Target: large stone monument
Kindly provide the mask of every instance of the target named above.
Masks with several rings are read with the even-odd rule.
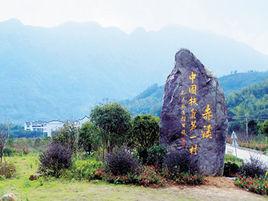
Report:
[[[191,165],[194,166],[197,172],[204,175],[222,175],[223,172],[226,137],[227,131],[227,110],[223,93],[220,89],[217,79],[208,72],[203,65],[189,50],[181,49],[175,56],[175,66],[170,75],[168,76],[165,87],[163,105],[161,114],[160,135],[160,139],[161,143],[167,146],[169,150],[176,150],[189,153]]]

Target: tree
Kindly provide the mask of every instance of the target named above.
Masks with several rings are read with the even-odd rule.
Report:
[[[94,125],[94,124],[90,122],[86,122],[88,123],[83,124],[80,130],[79,131],[79,139],[78,143],[79,147],[85,149],[83,150],[89,154],[92,150],[96,150],[98,146],[100,143],[101,132],[99,128]]]
[[[268,120],[265,120],[264,122],[260,124],[260,129],[262,133],[263,134],[267,136],[268,136]]]
[[[52,141],[55,143],[59,143],[71,149],[73,151],[71,152],[76,152],[78,147],[78,128],[75,127],[73,123],[70,123],[68,122],[64,124],[63,128],[62,128],[52,136]]]
[[[141,116],[136,116],[133,121],[133,125],[132,132],[131,131],[132,136],[131,141],[132,139],[132,144],[137,148],[139,155],[139,156],[143,163],[146,163],[148,155],[148,149],[154,145],[159,144],[159,118],[151,115],[139,115]]]
[[[133,122],[132,135],[132,139],[135,146],[142,149],[151,147],[154,145],[159,143],[159,118],[151,115],[139,115],[134,118]]]
[[[3,157],[3,153],[8,137],[8,126],[4,125],[0,125],[0,156],[1,162],[2,164]]]
[[[102,133],[102,142],[106,148],[108,152],[112,151],[113,147],[122,145],[127,140],[128,136],[128,132],[131,127],[131,116],[129,112],[124,108],[120,105],[116,103],[111,103],[103,105],[97,106],[91,111],[91,115],[90,115],[92,123],[94,124],[101,129]]]

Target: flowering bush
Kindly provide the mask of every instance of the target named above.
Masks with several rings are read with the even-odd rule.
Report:
[[[139,177],[139,184],[143,186],[153,186],[151,185],[160,186],[164,186],[165,180],[156,170],[155,167],[151,166],[145,166],[142,170],[142,171]]]
[[[134,184],[149,187],[147,186],[152,186],[157,187],[166,185],[165,184],[165,179],[156,171],[155,167],[151,166],[144,166],[140,172],[138,173],[140,174],[134,173],[129,173],[126,175],[114,175],[110,173],[104,173],[104,176],[102,171],[97,171],[96,174],[100,174],[102,178],[103,179],[110,183],[119,184]]]
[[[238,176],[235,181],[235,185],[240,186],[238,187],[243,188],[255,193],[263,195],[268,195],[268,179],[263,177],[264,178],[255,178],[242,176]]]

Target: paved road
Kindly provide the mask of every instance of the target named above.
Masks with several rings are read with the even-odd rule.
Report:
[[[242,147],[237,148],[237,152],[236,152],[234,147],[229,144],[227,144],[226,147],[226,153],[231,154],[235,156],[236,156],[237,153],[237,157],[243,159],[244,161],[248,161],[249,160],[251,156],[259,158],[264,163],[268,166],[268,155],[265,155],[258,151],[250,149],[244,148],[240,148]]]

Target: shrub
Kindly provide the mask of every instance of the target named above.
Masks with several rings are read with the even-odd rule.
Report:
[[[62,144],[58,143],[54,143],[50,144],[47,150],[40,155],[40,163],[41,163],[40,167],[40,171],[45,175],[59,177],[62,172],[62,170],[69,168],[71,166],[71,162],[72,152],[69,148],[64,147]]]
[[[149,165],[153,165],[161,168],[163,163],[163,161],[167,151],[166,152],[166,148],[162,145],[156,145],[152,146],[152,147],[148,149],[148,155],[147,164]]]
[[[168,153],[167,153],[164,159],[164,167],[167,171],[166,174],[167,174],[166,176],[172,179],[176,178],[176,176],[183,172],[189,172],[190,170],[190,166],[189,153],[185,151],[180,151],[174,150]]]
[[[249,162],[246,163],[241,166],[240,170],[240,174],[247,177],[261,177],[265,176],[267,169],[263,163],[258,158],[250,157],[250,158]]]
[[[238,175],[240,168],[239,170],[239,166],[235,163],[231,162],[225,162],[224,165],[224,171],[223,175],[227,177],[232,177],[236,176],[237,173]]]
[[[3,163],[0,163],[0,176],[6,178],[10,178],[15,175],[16,170],[15,166],[13,164],[5,162],[1,162]]]
[[[239,166],[241,166],[243,164],[243,160],[237,157],[230,154],[226,154],[224,157],[224,162],[229,162],[237,164]]]
[[[129,150],[124,149],[120,149],[112,153],[108,154],[106,157],[106,170],[116,176],[121,175],[126,175],[129,173],[134,173],[138,171],[139,165],[138,160],[131,154]]]
[[[175,180],[177,184],[186,185],[200,185],[204,183],[204,177],[201,175],[197,174],[181,173],[178,175],[177,176]]]
[[[97,170],[102,167],[102,162],[98,161],[95,159],[89,159],[85,160],[78,160],[74,161],[70,171],[70,177],[73,178],[81,180],[82,179],[89,179],[89,180],[94,178]]]
[[[254,178],[242,176],[240,176],[236,178],[235,183],[238,187],[243,188],[255,193],[263,195],[268,195],[268,180],[264,178]]]

